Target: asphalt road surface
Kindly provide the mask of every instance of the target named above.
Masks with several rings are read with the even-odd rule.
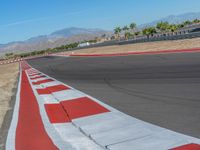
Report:
[[[116,108],[121,111],[139,119],[185,134],[200,138],[200,53],[188,53],[182,54],[177,54],[144,55],[113,57],[47,57],[29,60],[30,64],[37,69],[55,78],[104,102]]]

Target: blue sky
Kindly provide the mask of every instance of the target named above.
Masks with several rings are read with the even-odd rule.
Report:
[[[147,23],[172,14],[179,14],[189,12],[200,12],[200,0],[1,0],[0,9],[0,43],[8,43],[6,42],[25,40],[31,37],[50,33],[63,28],[75,26],[75,27],[94,28],[99,28],[111,30],[116,26],[122,26],[131,22],[135,22],[139,24]]]

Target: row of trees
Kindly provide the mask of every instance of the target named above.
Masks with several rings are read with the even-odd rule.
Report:
[[[198,19],[196,19],[192,21],[186,21],[180,24],[170,24],[167,22],[158,22],[156,26],[148,27],[145,28],[140,30],[138,29],[136,23],[132,23],[121,28],[122,27],[116,27],[114,30],[115,36],[118,40],[120,37],[120,35],[124,33],[125,40],[126,39],[132,38],[138,35],[146,35],[149,39],[149,36],[154,34],[157,33],[162,33],[171,32],[173,33],[182,28],[189,25],[193,24],[200,23],[200,20]]]
[[[22,58],[35,56],[40,55],[50,54],[64,51],[70,50],[74,48],[77,48],[80,43],[88,42],[91,43],[96,43],[97,41],[96,37],[95,39],[91,40],[86,40],[81,42],[77,42],[65,45],[60,46],[55,48],[50,48],[42,50],[39,50],[28,52],[16,54],[14,53],[7,53],[5,54],[5,58],[3,59],[11,59]]]
[[[114,32],[117,38],[121,37],[120,36],[120,34],[123,30],[124,32],[124,34],[125,38],[129,38],[129,37],[133,36],[133,34],[137,33],[135,31],[137,26],[136,23],[131,23],[129,26],[127,25],[122,28],[120,27],[116,27],[114,30]],[[131,29],[131,33],[130,31]]]
[[[50,54],[64,51],[69,50],[73,48],[79,47],[78,46],[79,43],[71,43],[73,44],[63,45],[59,47],[54,48],[50,48],[43,50],[28,52],[16,54],[12,53],[9,53],[5,54],[6,59],[11,59],[22,58],[34,56],[41,55]]]

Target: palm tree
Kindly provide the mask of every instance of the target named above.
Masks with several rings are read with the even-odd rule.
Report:
[[[120,27],[116,27],[114,30],[114,32],[117,38],[119,38],[119,34],[121,33],[122,29]]]
[[[193,19],[193,23],[200,23],[200,20],[199,19],[195,19],[194,21]]]
[[[135,23],[131,23],[129,26],[132,31],[134,31],[136,27],[136,24]]]
[[[178,29],[178,26],[176,24],[172,24],[169,26],[169,30],[173,33]]]
[[[126,31],[125,32],[129,30],[129,27],[127,25],[122,28],[124,30],[122,31]]]
[[[125,39],[128,39],[133,36],[130,32],[125,32]]]
[[[186,26],[192,24],[192,22],[188,20],[182,23],[184,24],[182,25]]]
[[[106,34],[102,34],[104,35],[101,35],[101,38],[106,38]]]
[[[138,31],[133,34],[136,36],[137,36],[142,32]]]
[[[128,26],[124,26],[123,28],[125,39],[128,39],[128,35],[127,37],[129,28]]]
[[[142,30],[143,35],[146,35],[148,39],[150,34],[148,28],[146,28]]]
[[[166,32],[169,28],[170,24],[167,22],[159,22],[158,24],[157,22],[156,28],[162,32]]]
[[[144,35],[146,35],[149,40],[150,35],[154,36],[152,35],[157,32],[156,31],[155,27],[151,27],[143,29],[143,31],[142,31]]]
[[[134,37],[136,36],[134,35],[138,36],[134,33],[136,28],[136,22],[135,24],[134,22],[130,24],[129,27],[132,31],[133,38]]]
[[[177,24],[177,28],[180,29],[184,27],[184,24],[182,22],[181,24]]]

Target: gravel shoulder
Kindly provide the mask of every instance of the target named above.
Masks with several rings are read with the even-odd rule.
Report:
[[[13,110],[15,101],[15,97],[17,86],[18,77],[19,69],[19,64],[17,63],[13,64],[4,65],[0,66],[0,95],[1,93],[0,100],[0,149],[4,149],[4,145],[5,143],[8,130],[11,121],[12,115]]]
[[[135,52],[139,52],[152,51],[171,50],[187,49],[194,48],[200,48],[200,38],[196,38],[192,39],[188,39],[171,41],[160,41],[156,42],[140,43],[135,44],[121,45],[109,46],[93,48],[81,49],[82,50],[73,51],[74,54],[107,54],[116,53]],[[73,53],[71,52],[70,52],[68,53]]]

